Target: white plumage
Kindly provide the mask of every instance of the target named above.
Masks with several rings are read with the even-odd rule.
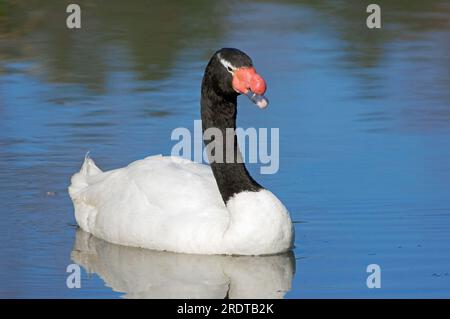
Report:
[[[76,220],[82,229],[104,240],[121,245],[184,253],[258,255],[281,253],[291,249],[293,241],[293,229],[289,215],[283,204],[269,191],[263,188],[251,178],[243,162],[221,163],[210,159],[211,166],[195,163],[186,159],[157,155],[134,162],[126,167],[103,173],[87,155],[79,173],[72,177],[69,192],[74,204]],[[267,106],[268,101],[264,96],[266,85],[262,77],[256,73],[250,57],[238,49],[223,48],[215,53],[206,67],[202,83],[201,106],[202,126],[204,130],[213,129],[223,132],[236,127],[237,98],[238,94],[245,94],[259,106]],[[211,139],[204,140],[206,147],[214,146],[214,150],[239,154],[238,140],[234,137],[225,141],[215,136],[213,145]]]
[[[254,255],[273,254],[286,251],[291,248],[293,239],[292,225],[286,208],[270,191],[263,189],[257,192],[242,192],[237,194],[224,204],[209,166],[176,157],[166,157],[158,155],[133,162],[126,167],[106,172],[102,172],[88,156],[86,158],[80,171],[72,177],[69,193],[73,201],[77,223],[83,230],[109,242],[129,246],[168,251],[201,254],[227,254]]]

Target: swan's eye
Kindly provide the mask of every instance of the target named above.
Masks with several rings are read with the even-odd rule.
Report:
[[[221,57],[220,52],[218,55],[218,58],[220,62],[227,70],[229,72],[232,74],[233,74],[233,73],[236,68],[229,62]]]

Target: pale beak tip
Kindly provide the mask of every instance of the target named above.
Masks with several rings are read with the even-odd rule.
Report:
[[[268,100],[265,98],[261,99],[256,102],[256,104],[260,109],[264,109],[268,107]]]
[[[246,94],[249,99],[261,109],[266,109],[269,103],[267,98],[263,95],[256,94],[251,91],[248,91],[247,94]]]

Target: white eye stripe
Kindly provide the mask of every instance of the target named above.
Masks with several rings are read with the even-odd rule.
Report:
[[[224,67],[226,68],[229,73],[233,74],[233,73],[236,69],[237,68],[233,66],[230,62],[226,60],[221,57],[220,52],[218,55],[219,60]],[[230,70],[231,68],[231,72]]]

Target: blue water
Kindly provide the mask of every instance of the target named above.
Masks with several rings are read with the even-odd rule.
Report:
[[[217,273],[233,270],[232,287],[253,286],[259,293],[287,298],[338,297],[397,298],[450,297],[450,79],[449,38],[450,7],[446,1],[381,1],[383,24],[381,31],[365,28],[365,2],[305,1],[246,1],[238,6],[225,2],[196,1],[189,4],[138,1],[133,6],[110,0],[108,7],[94,1],[79,1],[83,11],[83,29],[71,32],[64,27],[65,11],[64,3],[41,1],[29,5],[21,1],[10,1],[0,13],[0,297],[13,298],[104,298],[173,296],[174,290],[186,297],[209,297],[226,296]],[[71,175],[78,170],[87,150],[103,170],[120,167],[151,154],[169,154],[175,142],[169,138],[174,127],[192,128],[199,116],[199,87],[205,63],[216,49],[228,46],[240,48],[251,56],[259,73],[266,78],[271,105],[263,112],[241,97],[237,124],[242,127],[280,128],[280,170],[274,175],[260,175],[258,163],[248,166],[253,177],[283,200],[295,222],[296,240],[293,255],[275,259],[238,259],[210,256],[196,257],[147,251],[107,244],[78,231],[67,191]],[[68,289],[66,267],[74,262],[82,266],[81,288]],[[368,289],[366,283],[368,264],[378,264],[381,269],[381,289]],[[273,263],[273,282],[269,283],[247,271]]]

